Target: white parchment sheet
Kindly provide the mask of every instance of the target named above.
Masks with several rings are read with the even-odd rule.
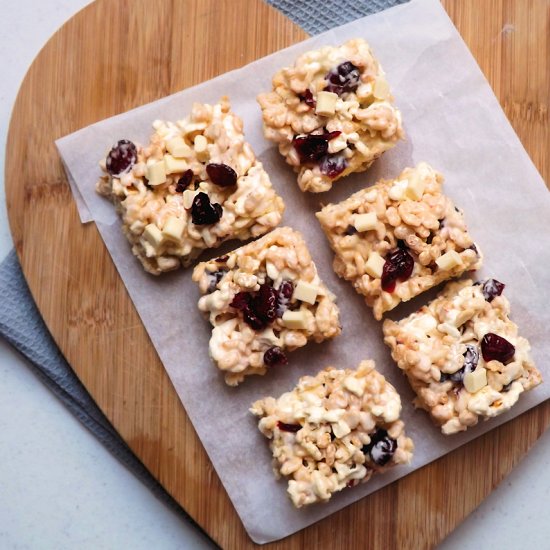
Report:
[[[347,24],[195,87],[86,128],[56,142],[79,201],[81,214],[94,220],[178,394],[239,515],[252,539],[260,544],[290,535],[439,457],[550,397],[549,337],[550,241],[550,194],[508,122],[491,89],[438,0],[416,0]],[[198,291],[191,279],[192,269],[181,270],[156,278],[144,272],[122,234],[113,206],[94,192],[100,172],[98,162],[119,138],[147,144],[154,119],[178,120],[187,115],[194,101],[216,102],[223,93],[230,96],[233,110],[244,119],[245,133],[286,204],[283,223],[303,232],[324,281],[337,296],[344,330],[339,338],[321,345],[311,344],[291,354],[289,367],[274,369],[263,377],[252,377],[236,388],[226,387],[222,375],[207,356],[211,327],[197,309]],[[486,256],[479,277],[493,276],[506,284],[505,292],[512,305],[512,318],[532,344],[534,359],[547,382],[524,396],[509,413],[455,436],[444,437],[422,411],[415,411],[410,403],[414,395],[383,344],[381,326],[349,283],[338,279],[331,267],[333,255],[314,216],[321,202],[338,201],[381,177],[396,177],[403,168],[425,160],[445,175],[445,190],[465,213],[472,236]],[[295,510],[286,495],[286,482],[274,480],[267,440],[260,434],[248,408],[253,401],[266,395],[277,396],[293,387],[300,376],[314,373],[329,365],[354,368],[365,358],[374,358],[379,370],[395,385],[403,399],[403,418],[416,447],[413,463],[334,496],[328,504]],[[271,78],[277,69],[291,64],[300,53],[327,44],[338,44],[352,37],[365,37],[385,69],[398,107],[402,110],[407,139],[385,155],[367,172],[337,181],[332,191],[318,196],[299,192],[294,173],[262,135],[261,112],[254,98],[259,92],[271,89]],[[391,317],[400,318],[434,296],[433,291],[397,309]]]

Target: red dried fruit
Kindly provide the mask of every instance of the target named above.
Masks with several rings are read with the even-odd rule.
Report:
[[[316,102],[310,89],[306,89],[302,94],[298,94],[298,98],[299,97],[301,101],[305,102],[309,107],[314,108],[316,107]]]
[[[255,330],[262,330],[276,318],[278,305],[278,293],[269,283],[264,283],[260,288],[258,293],[246,292],[238,292],[231,303],[231,306],[243,312],[243,319],[249,326]]]
[[[106,160],[106,170],[111,176],[116,177],[128,172],[137,160],[137,149],[134,143],[128,140],[121,140],[115,145],[114,145],[108,154]]]
[[[504,338],[493,333],[487,333],[483,338],[481,342],[481,349],[484,360],[487,361],[496,360],[504,364],[508,363],[509,361],[513,359],[515,353],[515,349],[514,345]]]
[[[206,166],[206,171],[211,181],[216,185],[223,187],[228,187],[236,185],[238,176],[234,169],[229,166],[225,164],[211,163]]]
[[[406,249],[403,244],[400,244],[398,248],[393,251],[387,256],[383,267],[383,271],[381,281],[382,289],[387,292],[392,293],[395,289],[395,285],[398,280],[402,282],[406,280],[411,276],[414,266],[414,259]]]
[[[277,317],[281,317],[287,309],[293,294],[294,288],[293,283],[289,280],[283,280],[280,285],[278,291]]]
[[[346,61],[337,66],[336,68],[327,74],[325,78],[329,81],[324,90],[335,93],[340,96],[344,93],[357,91],[360,81],[360,69],[354,65],[350,61]]]
[[[274,346],[266,350],[264,354],[263,360],[266,365],[270,367],[278,365],[287,365],[288,361],[287,357],[280,347]]]
[[[347,160],[341,155],[334,154],[336,155],[328,155],[323,158],[320,163],[320,171],[331,178],[335,178],[344,171],[347,166]]]
[[[298,154],[301,164],[303,164],[320,161],[328,152],[328,142],[341,134],[341,131],[335,131],[322,134],[311,134],[304,136],[296,136],[293,140],[293,144]]]
[[[208,225],[216,223],[221,219],[223,211],[221,205],[217,203],[211,203],[207,194],[203,192],[200,192],[194,197],[191,209],[192,221],[195,225]]]
[[[265,283],[260,286],[258,294],[253,299],[250,305],[257,316],[267,324],[275,319],[277,310],[278,294],[276,290],[270,285]]]
[[[302,427],[301,425],[297,424],[289,424],[279,421],[278,420],[277,426],[281,431],[285,431],[295,433],[299,431]]]
[[[506,285],[494,279],[488,279],[483,283],[482,290],[485,299],[490,302],[496,297],[501,295]]]
[[[188,170],[184,172],[178,181],[176,185],[176,192],[181,193],[183,193],[191,183],[194,175],[192,170],[188,168]]]

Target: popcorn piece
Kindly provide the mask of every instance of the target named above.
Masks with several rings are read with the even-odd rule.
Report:
[[[189,116],[177,122],[154,121],[155,132],[147,146],[139,147],[127,140],[121,140],[111,149],[102,165],[104,174],[96,185],[97,191],[113,201],[121,215],[123,232],[131,243],[132,250],[148,272],[157,275],[163,272],[190,265],[203,250],[217,247],[222,243],[230,239],[246,240],[264,235],[280,223],[284,206],[282,199],[275,193],[268,175],[244,138],[241,120],[231,111],[227,98],[214,105],[195,104]],[[219,179],[215,183],[209,173],[209,166],[211,173],[224,171],[236,176],[236,182],[229,186]],[[152,224],[163,229],[165,239],[159,240],[153,229],[145,236],[145,228]],[[170,218],[180,220],[177,225]]]
[[[292,229],[283,227],[222,257],[198,264],[193,271],[193,280],[198,283],[201,295],[198,306],[208,317],[213,327],[209,348],[212,359],[225,374],[225,382],[230,385],[238,385],[248,375],[266,373],[268,367],[288,363],[286,352],[304,346],[310,341],[320,342],[340,335],[339,314],[334,297],[319,278],[316,267],[300,234]]]
[[[366,170],[377,158],[404,137],[400,113],[394,106],[389,87],[380,64],[374,57],[367,43],[361,39],[353,39],[338,47],[329,46],[302,54],[292,67],[285,68],[276,73],[272,80],[273,91],[258,95],[258,101],[262,109],[265,137],[276,143],[281,154],[298,174],[298,185],[302,191],[321,192],[329,190],[335,181],[349,174]]]
[[[520,393],[531,389],[543,381],[531,358],[529,342],[518,335],[518,328],[509,318],[509,302],[501,293],[505,286],[492,278],[473,285],[471,280],[449,283],[436,299],[400,322],[385,321],[383,327],[385,342],[391,349],[392,357],[407,376],[416,395],[415,404],[429,412],[432,418],[445,434],[457,433],[477,424],[480,416],[488,419],[508,411],[518,400]]]
[[[249,410],[259,418],[259,430],[269,439],[273,457],[273,469],[277,478],[281,474],[288,477],[288,494],[297,508],[320,501],[328,501],[333,493],[369,480],[374,473],[381,473],[399,464],[408,464],[412,458],[413,442],[405,435],[403,422],[399,418],[401,407],[400,397],[395,390],[375,368],[373,361],[362,361],[356,370],[328,367],[314,376],[302,377],[295,388],[277,398],[267,397],[255,402]]]
[[[443,177],[426,163],[420,163],[414,168],[407,168],[393,181],[382,180],[374,186],[356,193],[343,202],[325,206],[317,216],[335,254],[334,269],[339,276],[352,282],[357,292],[365,296],[366,303],[372,307],[375,318],[380,320],[385,312],[450,278],[459,276],[466,271],[478,269],[482,262],[482,255],[467,231],[463,215],[442,192]]]

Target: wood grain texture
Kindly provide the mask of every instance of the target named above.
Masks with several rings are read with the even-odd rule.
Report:
[[[70,364],[118,431],[149,469],[186,510],[224,548],[243,548],[252,546],[201,445],[154,350],[94,225],[81,226],[53,140],[91,123],[161,97],[210,78],[305,38],[306,34],[260,0],[98,0],[67,22],[43,48],[26,75],[13,110],[6,156],[6,191],[11,228],[25,276],[45,321]],[[426,467],[313,526],[268,548],[432,548],[473,510],[511,470],[550,424],[550,402],[546,403]],[[550,44],[550,3],[546,0],[443,0],[444,5],[489,80],[526,149],[548,183],[550,174],[548,111],[550,92],[548,64]]]

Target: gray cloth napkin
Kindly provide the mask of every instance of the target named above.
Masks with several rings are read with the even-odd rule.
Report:
[[[99,440],[113,455],[149,487],[153,493],[196,525],[192,519],[162,487],[129,448],[100,410],[65,359],[52,338],[34,302],[20,267],[15,251],[13,249],[0,265],[0,293],[2,300],[0,311],[0,334],[28,360],[28,364],[37,375],[56,395],[65,405]],[[334,27],[404,2],[409,0],[364,0],[360,1],[346,0],[266,0],[269,4],[278,9],[311,35],[320,33]]]

